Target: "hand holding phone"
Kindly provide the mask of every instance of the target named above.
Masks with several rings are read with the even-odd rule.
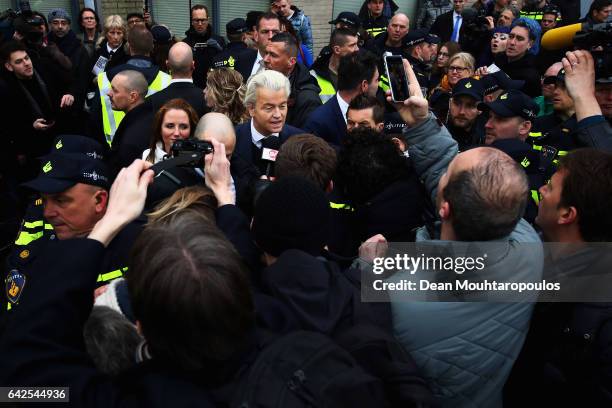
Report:
[[[402,102],[410,97],[409,88],[409,82],[404,66],[402,57],[398,55],[385,55],[384,59],[387,77],[389,81],[392,99],[395,102]]]

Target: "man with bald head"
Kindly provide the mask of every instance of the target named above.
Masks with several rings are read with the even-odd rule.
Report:
[[[403,38],[408,34],[409,28],[409,19],[404,13],[398,13],[393,16],[389,22],[386,32],[377,36],[366,44],[366,48],[373,52],[380,57],[386,52],[390,52],[394,55],[402,55]]]
[[[482,147],[458,153],[457,143],[429,110],[409,63],[404,61],[410,84],[410,99],[394,105],[407,125],[402,132],[416,172],[436,205],[438,223],[417,230],[416,237],[420,250],[435,248],[438,256],[451,256],[458,261],[461,256],[486,253],[483,268],[472,272],[456,268],[436,272],[434,268],[417,267],[414,271],[396,273],[389,279],[393,282],[400,282],[408,276],[440,282],[437,277],[452,283],[465,279],[469,281],[532,282],[542,280],[543,250],[537,233],[522,217],[526,205],[528,187],[527,178],[520,165],[502,151],[489,147]],[[533,307],[532,303],[496,303],[486,299],[499,299],[500,294],[484,290],[468,292],[457,289],[446,292],[441,302],[420,302],[411,297],[412,291],[390,291],[395,335],[415,360],[434,395],[434,406],[501,406],[503,387],[522,346],[528,329]],[[436,298],[442,292],[422,291],[426,299]],[[460,245],[455,241],[469,242],[470,246]]]
[[[230,171],[232,178],[232,188],[235,193],[236,201],[237,206],[243,210],[247,214],[251,213],[252,199],[252,191],[251,186],[259,176],[259,172],[255,166],[242,158],[240,155],[233,155],[236,144],[236,135],[234,126],[231,121],[226,115],[220,113],[212,112],[203,116],[200,120],[194,133],[195,139],[210,141],[214,139],[223,144],[225,147],[226,156],[230,162]]]
[[[162,105],[172,99],[179,98],[183,99],[191,105],[200,117],[207,112],[202,90],[193,83],[193,74],[195,67],[192,48],[184,42],[178,42],[169,49],[167,62],[167,66],[172,78],[168,87],[152,95],[146,99],[146,103],[150,105],[153,112],[157,112]]]
[[[136,159],[141,157],[143,151],[149,146],[151,134],[151,124],[155,115],[150,106],[144,103],[148,88],[147,80],[143,74],[134,70],[125,70],[116,74],[111,82],[111,88],[108,94],[113,110],[121,111],[126,114],[116,131],[111,148],[110,162],[112,176],[116,175],[122,167],[127,167]]]

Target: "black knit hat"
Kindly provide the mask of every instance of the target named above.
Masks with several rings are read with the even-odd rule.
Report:
[[[275,182],[263,192],[256,203],[252,229],[256,242],[262,250],[271,255],[277,257],[287,249],[298,249],[316,256],[320,254],[328,239],[330,210],[328,201],[325,196],[324,192],[313,183],[303,178],[295,177],[287,177]]]

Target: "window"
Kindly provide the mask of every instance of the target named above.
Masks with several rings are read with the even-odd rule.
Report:
[[[44,15],[46,19],[49,12],[50,11],[55,8],[62,8],[71,16],[73,29],[78,29],[78,24],[75,24],[74,19],[72,15],[72,0],[30,0],[30,6],[33,11],[37,11]]]

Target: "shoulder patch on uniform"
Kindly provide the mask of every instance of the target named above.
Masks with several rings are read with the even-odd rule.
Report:
[[[30,254],[29,250],[22,250],[19,255],[20,258],[22,259],[26,259]]]
[[[17,303],[23,291],[26,281],[25,276],[15,269],[12,269],[9,273],[6,279],[6,289],[7,299],[13,304]]]
[[[36,199],[35,204],[35,206],[39,206],[43,204],[43,201],[40,197],[39,199]]]

